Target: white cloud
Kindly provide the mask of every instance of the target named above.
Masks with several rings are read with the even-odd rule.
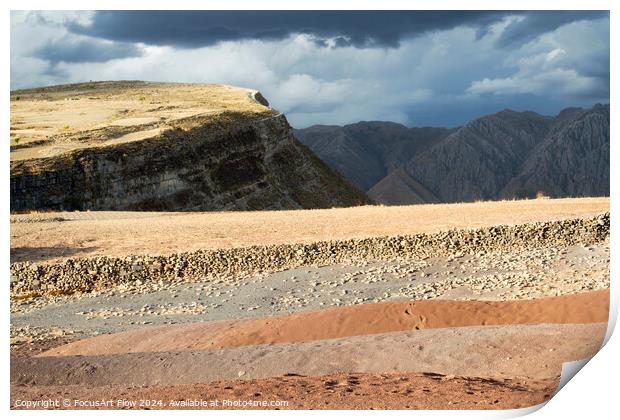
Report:
[[[514,51],[503,61],[506,68],[517,68],[509,77],[485,78],[473,81],[466,92],[472,95],[490,94],[495,95],[532,94],[542,96],[568,98],[574,100],[600,93],[602,100],[608,91],[609,59],[609,28],[604,21],[585,21],[572,23],[546,34]]]
[[[575,70],[559,68],[537,73],[535,72],[524,75],[517,75],[513,77],[494,79],[490,79],[486,78],[481,81],[475,81],[467,91],[468,93],[477,94],[511,95],[512,94],[539,94],[543,92],[553,95],[560,93],[564,95],[573,95],[577,96],[586,94],[596,87],[596,80],[592,78],[579,75]]]
[[[430,33],[416,38],[402,40],[399,48],[327,48],[319,46],[310,35],[295,35],[276,41],[250,40],[220,43],[210,47],[187,49],[138,45],[144,55],[112,60],[102,63],[59,63],[55,65],[33,57],[33,51],[52,40],[75,36],[67,32],[62,23],[68,19],[89,20],[90,14],[53,16],[12,13],[11,18],[11,86],[16,88],[93,80],[134,79],[158,81],[222,83],[260,89],[273,106],[285,113],[294,126],[303,127],[312,124],[344,124],[364,120],[388,120],[409,124],[425,123],[455,125],[471,118],[471,113],[488,109],[493,103],[487,96],[501,98],[497,106],[541,110],[539,102],[528,102],[519,95],[538,95],[542,101],[556,107],[558,103],[547,101],[551,97],[579,106],[592,101],[591,92],[600,90],[601,78],[609,73],[601,70],[601,61],[609,60],[608,23],[599,21],[581,22],[566,25],[517,49],[509,50],[498,48],[495,44],[512,17],[494,25],[480,39],[473,28],[460,28]]]
[[[566,53],[565,49],[557,48],[548,53],[545,58],[548,62],[553,60],[558,57]]]

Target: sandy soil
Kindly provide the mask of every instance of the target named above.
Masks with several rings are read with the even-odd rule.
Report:
[[[75,334],[77,335],[70,335],[58,337],[42,339],[35,341],[24,341],[10,345],[10,358],[21,358],[32,357],[46,351],[78,340],[85,337]]]
[[[149,293],[117,289],[79,296],[11,302],[12,333],[27,328],[40,330],[43,341],[12,346],[11,366],[12,405],[16,399],[69,398],[91,399],[236,400],[287,400],[290,408],[511,408],[540,404],[553,394],[563,362],[588,358],[598,351],[606,331],[609,301],[609,243],[596,245],[409,261],[370,262],[366,265],[307,267],[266,275],[219,282],[173,285]],[[608,198],[587,198],[390,207],[368,207],[306,211],[199,213],[136,213],[114,212],[39,213],[11,216],[11,261],[46,262],[77,256],[159,254],[212,248],[435,232],[452,228],[467,228],[592,216],[609,210]],[[116,334],[91,337],[101,331]],[[485,299],[471,301],[435,299]],[[555,298],[539,298],[568,293]]]
[[[594,216],[609,210],[609,198],[581,198],[577,199],[547,199],[512,201],[419,205],[386,207],[380,206],[367,206],[341,209],[243,212],[174,213],[88,212],[62,213],[36,213],[24,215],[11,215],[11,261],[58,261],[75,256],[120,256],[141,254],[162,255],[175,252],[269,244],[296,243],[405,234],[431,233],[454,228],[476,228],[504,224],[519,224],[531,222]]]
[[[111,386],[94,387],[88,386],[11,386],[11,407],[19,409],[15,404],[16,400],[26,401],[52,399],[57,400],[69,399],[69,409],[91,408],[106,409],[168,409],[172,408],[217,409],[400,409],[505,409],[527,407],[539,404],[549,399],[557,387],[558,378],[536,380],[521,378],[493,378],[453,377],[436,374],[403,373],[393,374],[338,374],[315,377],[291,376],[251,380],[216,381],[206,384],[176,385],[143,387]],[[83,407],[73,401],[111,401],[98,407]],[[201,407],[202,400],[210,404],[213,400],[212,406]],[[256,406],[254,402],[265,403],[266,407]],[[60,409],[64,408],[60,402]]]
[[[375,302],[434,299],[469,300],[511,300],[548,297],[609,288],[609,242],[586,247],[579,245],[566,248],[549,248],[509,253],[490,253],[482,255],[468,255],[460,258],[444,257],[316,267],[303,267],[259,276],[169,285],[158,291],[120,288],[87,294],[11,301],[11,337],[13,343],[42,339],[64,333],[93,335],[114,333],[142,327],[261,317]]]
[[[215,380],[268,378],[290,374],[317,376],[346,372],[379,373],[414,372],[433,372],[449,375],[487,377],[525,377],[541,379],[559,376],[563,362],[590,357],[599,350],[607,328],[607,323],[589,324],[552,324],[485,326],[429,329],[304,342],[249,346],[221,349],[172,352],[130,353],[109,355],[19,358],[11,360],[11,383],[17,385],[85,385],[92,386],[115,385],[141,385],[204,383]]]
[[[298,342],[367,335],[395,331],[406,331],[435,328],[487,325],[559,323],[568,324],[603,322],[608,321],[609,301],[609,291],[604,290],[552,298],[512,301],[459,301],[439,300],[409,301],[359,305],[316,311],[303,312],[287,316],[258,318],[232,321],[217,321],[206,323],[152,327],[90,338],[78,341],[44,352],[40,356],[93,355],[146,352],[168,352],[213,349],[277,343]]]
[[[223,112],[233,109],[237,112],[256,114],[269,110],[251,99],[253,90],[221,85],[130,82],[100,82],[11,92],[11,161],[48,157],[77,149],[89,147],[99,147],[151,138],[170,128],[180,120],[192,117],[214,118]]]

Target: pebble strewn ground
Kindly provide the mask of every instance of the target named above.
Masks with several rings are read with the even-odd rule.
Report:
[[[69,335],[89,335],[115,332],[148,325],[171,324],[274,315],[346,305],[406,299],[428,299],[432,298],[504,300],[556,296],[609,287],[609,242],[605,241],[593,245],[543,248],[517,252],[482,252],[472,255],[455,254],[447,257],[399,258],[390,261],[366,262],[297,268],[274,273],[244,277],[228,277],[192,283],[171,284],[153,289],[150,284],[128,287],[123,284],[107,290],[69,296],[32,298],[11,301],[12,343],[18,343]]]
[[[153,291],[169,288],[171,284],[190,282],[210,281],[214,283],[249,277],[261,274],[313,265],[330,265],[369,261],[393,261],[398,258],[419,259],[437,256],[470,255],[492,252],[506,253],[536,249],[565,247],[578,244],[589,245],[605,240],[609,235],[609,212],[592,218],[533,223],[514,226],[498,226],[473,230],[454,230],[432,234],[425,234],[318,242],[310,244],[275,245],[181,253],[164,256],[134,256],[123,258],[98,257],[70,259],[58,264],[39,265],[27,262],[20,262],[11,264],[11,295],[17,298],[66,295],[103,290],[121,286],[129,290],[142,290],[144,286]]]

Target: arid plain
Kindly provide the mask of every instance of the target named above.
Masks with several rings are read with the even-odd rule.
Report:
[[[609,200],[604,198],[546,199],[478,203],[263,212],[168,213],[96,212],[41,212],[11,216],[12,297],[11,302],[12,401],[38,398],[162,400],[152,408],[170,408],[174,401],[190,402],[196,400],[284,401],[288,404],[266,408],[513,408],[538,404],[553,396],[563,362],[586,358],[596,353],[605,335],[609,303]]]

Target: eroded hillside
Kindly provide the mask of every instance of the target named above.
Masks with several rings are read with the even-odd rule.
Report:
[[[590,109],[568,108],[553,117],[530,112],[518,112],[507,110],[478,118],[457,129],[425,128],[410,128],[390,122],[362,122],[345,126],[315,126],[296,131],[296,135],[326,162],[366,192],[376,202],[388,204],[446,203],[533,197],[542,194],[553,197],[609,196],[610,142],[609,105],[598,104]]]
[[[190,210],[315,208],[367,204],[366,196],[329,168],[309,150],[295,139],[285,117],[271,108],[261,94],[252,90],[220,85],[172,84],[137,82],[97,82],[11,92],[11,210]]]

